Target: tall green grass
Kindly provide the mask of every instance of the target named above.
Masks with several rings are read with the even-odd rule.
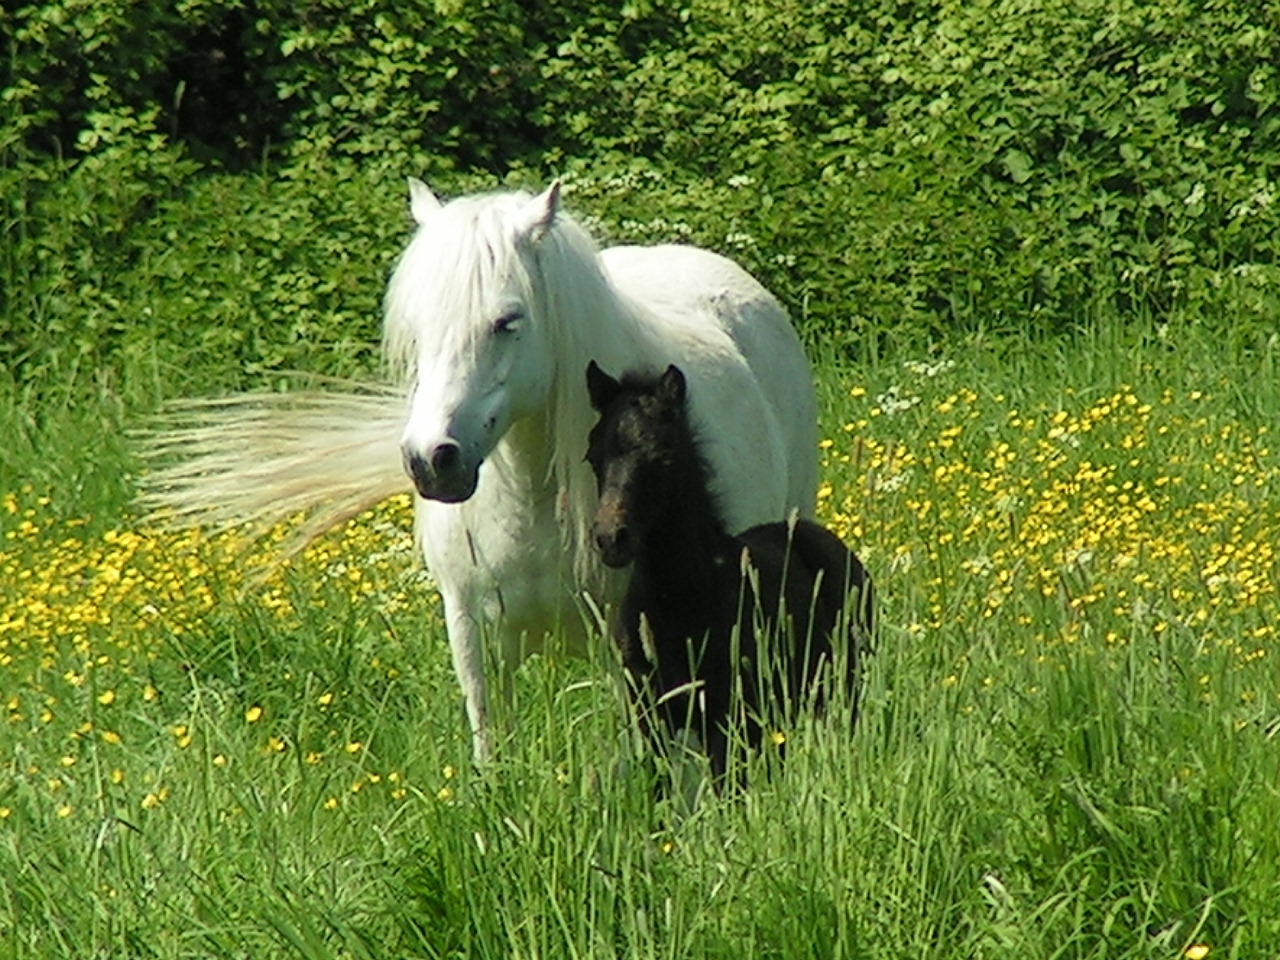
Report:
[[[768,747],[751,762],[746,793],[686,800],[658,792],[629,723],[615,656],[603,644],[587,662],[537,656],[517,673],[493,768],[474,770],[436,602],[416,571],[401,503],[359,520],[251,590],[253,566],[227,539],[139,531],[128,513],[127,412],[101,390],[63,404],[6,394],[0,419],[18,432],[5,451],[0,531],[0,955],[19,957],[1084,957],[1266,956],[1280,940],[1280,650],[1276,630],[1280,512],[1274,343],[1255,332],[1215,339],[1199,329],[1116,332],[1102,323],[1068,340],[977,335],[851,366],[815,351],[825,439],[823,516],[859,550],[878,581],[882,633],[866,668],[861,718],[851,739],[836,717],[788,729],[785,764]],[[1068,509],[1051,513],[1059,488]]]

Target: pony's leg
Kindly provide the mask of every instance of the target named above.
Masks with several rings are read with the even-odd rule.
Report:
[[[446,624],[453,667],[464,697],[466,710],[473,740],[473,755],[477,764],[485,764],[491,756],[482,635],[479,624],[472,613],[445,598]]]

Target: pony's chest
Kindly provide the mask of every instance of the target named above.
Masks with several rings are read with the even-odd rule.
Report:
[[[419,537],[425,560],[437,580],[451,580],[482,592],[490,592],[495,585],[506,584],[509,593],[517,591],[543,595],[564,581],[566,558],[561,530],[556,518],[554,495],[534,496],[527,490],[510,489],[498,477],[496,482],[482,483],[474,498],[462,505],[419,502]]]

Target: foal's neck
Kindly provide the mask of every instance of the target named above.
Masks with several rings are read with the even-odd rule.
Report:
[[[709,471],[692,436],[686,436],[672,467],[673,474],[671,486],[674,492],[669,498],[664,511],[651,526],[644,549],[650,572],[663,579],[693,582],[711,575],[718,560],[722,559],[731,540],[721,516],[719,505],[709,486]]]

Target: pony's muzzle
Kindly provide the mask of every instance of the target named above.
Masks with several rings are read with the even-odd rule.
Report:
[[[406,446],[402,447],[402,454],[405,470],[412,480],[420,496],[426,499],[444,502],[459,502],[468,499],[474,492],[477,478],[476,471],[466,471],[459,445],[450,439],[433,446],[425,455]]]

